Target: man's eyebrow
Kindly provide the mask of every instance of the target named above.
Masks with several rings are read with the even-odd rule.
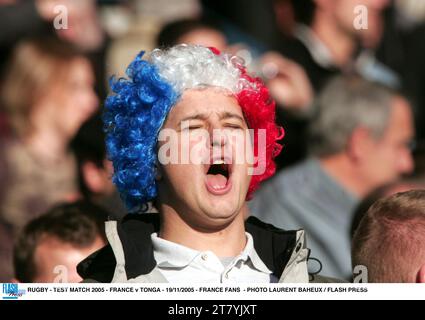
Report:
[[[245,119],[241,116],[238,114],[229,112],[225,112],[220,115],[220,120],[226,119],[233,118],[239,119],[240,121],[245,122]]]
[[[196,120],[206,120],[208,117],[208,115],[204,114],[196,114],[194,115],[190,115],[180,120],[180,124],[181,123],[185,121]]]
[[[195,115],[191,115],[187,116],[180,120],[180,124],[181,123],[185,121],[196,120],[201,120],[203,121],[209,118],[209,115],[207,114],[193,114]],[[238,114],[230,112],[224,112],[219,115],[220,120],[235,118],[243,122],[246,120],[241,116]]]

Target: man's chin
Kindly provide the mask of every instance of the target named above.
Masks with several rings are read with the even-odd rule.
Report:
[[[202,223],[198,225],[197,229],[200,231],[208,233],[213,232],[219,232],[225,229],[234,222],[234,221],[236,217],[234,216],[231,216],[227,217],[209,217],[203,221],[202,222]]]
[[[209,216],[219,219],[226,219],[237,215],[241,209],[246,196],[242,198],[242,196],[238,191],[237,193],[238,188],[233,187],[231,191],[223,195],[216,195],[212,194],[207,190],[205,194],[202,198],[203,206],[203,211]]]
[[[221,204],[223,205],[218,204],[214,207],[204,208],[204,215],[210,223],[216,225],[215,226],[228,224],[228,223],[233,221],[239,214],[241,210],[238,205],[231,205],[227,204]]]

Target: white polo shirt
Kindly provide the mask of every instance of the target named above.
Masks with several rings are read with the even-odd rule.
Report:
[[[212,251],[206,251],[200,252],[178,244],[159,238],[155,232],[151,235],[154,251],[154,256],[157,263],[157,268],[170,283],[264,283],[277,282],[277,280],[259,257],[254,249],[252,236],[246,232],[247,242],[246,247],[237,257],[220,259]]]

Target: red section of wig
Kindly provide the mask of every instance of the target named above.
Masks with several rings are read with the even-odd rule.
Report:
[[[282,151],[282,146],[277,142],[283,138],[285,133],[283,128],[276,125],[275,112],[276,107],[275,102],[271,97],[268,90],[260,78],[251,77],[247,72],[245,67],[239,66],[241,73],[241,77],[250,82],[256,90],[249,88],[243,90],[236,95],[239,104],[243,112],[249,128],[254,130],[254,155],[257,160],[253,167],[261,166],[265,169],[264,173],[257,175],[253,175],[250,184],[247,195],[247,200],[252,199],[254,191],[259,187],[261,182],[273,176],[276,170],[276,165],[274,161],[275,157]],[[259,135],[258,133],[260,129],[265,129],[266,137],[266,142],[265,146],[266,150],[258,150],[259,146]],[[219,55],[220,51],[215,48],[210,48],[213,53]]]

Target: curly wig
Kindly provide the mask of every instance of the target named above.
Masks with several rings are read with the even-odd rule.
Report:
[[[185,90],[210,87],[221,87],[232,93],[241,107],[249,128],[254,130],[254,155],[258,156],[257,135],[259,129],[266,129],[266,146],[265,159],[258,159],[266,169],[263,174],[252,176],[247,196],[248,201],[261,182],[274,174],[276,165],[273,160],[279,153],[282,147],[277,141],[283,138],[284,130],[275,124],[275,103],[270,97],[269,92],[260,79],[249,76],[246,71],[243,60],[235,56],[221,54],[218,50],[194,45],[178,45],[165,50],[154,49],[145,61],[142,58],[145,52],[141,52],[129,66],[126,73],[128,78],[111,79],[110,84],[113,93],[106,99],[103,119],[106,133],[106,143],[109,159],[113,162],[114,170],[113,180],[129,210],[133,212],[146,211],[148,202],[153,200],[157,197],[156,174],[157,152],[157,138],[170,110],[178,101]]]

